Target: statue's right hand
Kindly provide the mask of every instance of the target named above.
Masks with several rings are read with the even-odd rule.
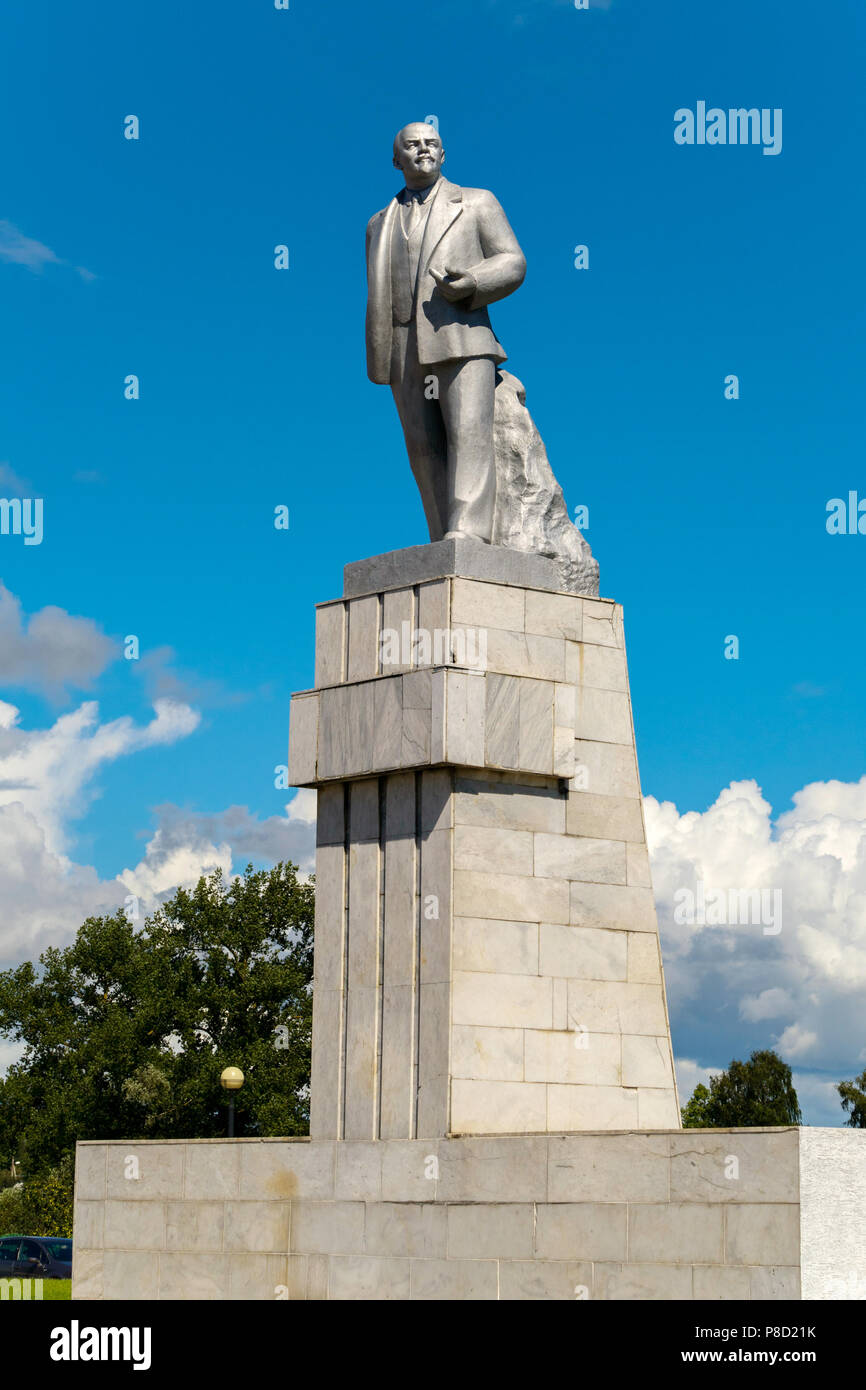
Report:
[[[430,272],[435,280],[439,291],[449,302],[455,303],[474,294],[476,287],[476,281],[470,273],[445,267],[447,272],[440,271],[430,266]]]

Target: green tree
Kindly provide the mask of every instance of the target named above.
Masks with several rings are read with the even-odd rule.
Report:
[[[841,1103],[848,1116],[846,1123],[849,1127],[862,1128],[866,1129],[866,1070],[852,1081],[846,1081],[838,1084],[837,1089],[841,1099]]]
[[[803,1122],[790,1068],[773,1050],[755,1050],[746,1062],[732,1060],[727,1071],[710,1077],[709,1091],[702,1085],[698,1086],[682,1112],[684,1126],[689,1127],[716,1127],[723,1128],[798,1125]]]
[[[0,1235],[7,1234],[36,1234],[38,1233],[24,1230],[23,1199],[23,1184],[5,1187],[0,1193]]]
[[[236,1097],[238,1134],[298,1135],[308,1130],[314,890],[312,884],[298,882],[296,865],[282,863],[269,871],[248,870],[239,878],[225,882],[219,871],[201,879],[193,891],[180,890],[137,930],[124,913],[86,920],[69,948],[47,950],[40,959],[41,970],[28,963],[0,975],[0,1033],[25,1044],[25,1054],[0,1083],[0,1169],[19,1158],[25,1183],[56,1168],[78,1139],[216,1137],[225,1134],[225,1097],[218,1080],[225,1065],[240,1065],[247,1081]]]
[[[707,1115],[707,1108],[710,1097],[710,1091],[700,1082],[696,1087],[686,1106],[681,1109],[683,1127],[705,1128],[711,1127]]]
[[[57,1168],[47,1173],[39,1174],[24,1182],[21,1195],[22,1225],[17,1228],[21,1234],[44,1235],[71,1237],[73,1221],[73,1177],[70,1166],[66,1161],[72,1155],[64,1155],[64,1161]]]

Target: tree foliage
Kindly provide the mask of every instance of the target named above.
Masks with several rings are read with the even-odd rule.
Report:
[[[15,1229],[22,1235],[45,1235],[71,1237],[73,1232],[73,1180],[72,1165],[67,1161],[72,1155],[66,1155],[61,1165],[47,1173],[40,1173],[25,1181],[21,1190],[21,1224]]]
[[[180,890],[137,929],[123,913],[86,920],[70,947],[45,951],[37,968],[29,962],[0,975],[0,1033],[25,1044],[25,1053],[0,1082],[0,1169],[19,1159],[26,1182],[53,1169],[82,1139],[218,1137],[226,1133],[225,1098],[218,1079],[225,1065],[241,1066],[247,1080],[235,1097],[238,1135],[298,1135],[308,1130],[314,894],[312,884],[298,882],[296,866],[282,863],[270,871],[247,869],[243,876],[226,882],[218,871],[200,880],[193,891]]]
[[[0,1235],[7,1234],[43,1234],[24,1230],[23,1197],[23,1184],[7,1187],[0,1191]]]
[[[837,1089],[841,1099],[841,1103],[848,1116],[846,1123],[849,1127],[866,1129],[866,1070],[852,1081],[845,1081],[838,1084]]]
[[[696,1087],[686,1106],[681,1109],[682,1120],[684,1127],[704,1128],[711,1127],[707,1115],[707,1108],[710,1097],[710,1091],[700,1082]]]
[[[69,1151],[54,1169],[36,1174],[27,1181],[13,1180],[0,1191],[0,1234],[43,1235],[72,1237],[74,1182],[74,1155]]]
[[[710,1077],[709,1089],[699,1084],[682,1113],[684,1127],[714,1127],[723,1128],[798,1125],[803,1122],[790,1068],[773,1050],[755,1050],[746,1062],[732,1060],[727,1071]]]

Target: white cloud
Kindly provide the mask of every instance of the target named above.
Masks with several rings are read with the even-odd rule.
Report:
[[[202,873],[218,866],[227,875],[253,860],[269,864],[290,860],[306,872],[313,868],[315,840],[315,806],[311,818],[309,796],[315,801],[315,793],[300,793],[286,806],[286,815],[276,815],[260,820],[242,806],[234,806],[218,813],[187,812],[173,805],[157,807],[158,827],[147,845],[145,858],[136,868],[124,870],[120,876],[130,893],[152,900],[177,886],[194,884]]]
[[[168,701],[155,702],[155,716],[147,725],[138,725],[128,716],[100,724],[97,703],[89,700],[72,712],[60,716],[52,727],[42,730],[25,730],[18,727],[17,710],[5,703],[0,713],[4,727],[0,731],[0,807],[18,804],[41,829],[48,852],[62,854],[67,844],[67,821],[83,813],[96,793],[91,783],[101,767],[131,753],[154,746],[170,744],[191,734],[200,722],[200,715],[188,706]]]
[[[0,261],[23,266],[37,274],[41,273],[46,265],[68,265],[51,248],[37,240],[27,236],[17,227],[7,220],[0,220]],[[87,281],[97,278],[85,267],[73,267],[82,278]]]
[[[159,828],[147,845],[145,857],[134,869],[123,870],[119,876],[127,891],[144,902],[144,911],[178,887],[192,887],[200,876],[218,868],[226,877],[232,872],[232,850],[228,843],[213,845],[203,837],[196,837],[189,843],[166,846]]]
[[[16,706],[0,700],[0,729],[11,729],[19,722],[20,716],[20,712]]]
[[[57,606],[47,606],[26,619],[19,600],[0,583],[0,682],[6,686],[18,687],[62,699],[67,686],[86,689],[120,653],[119,647],[91,619],[73,616]]]
[[[9,263],[22,265],[38,274],[46,264],[61,264],[54,250],[37,240],[27,237],[13,224],[4,219],[0,223],[0,259]]]
[[[280,814],[260,819],[239,805],[214,814],[190,812],[169,804],[156,809],[157,823],[140,862],[103,881],[92,867],[75,862],[69,853],[74,820],[84,813],[96,794],[99,771],[119,758],[184,739],[197,729],[200,717],[192,708],[170,701],[157,701],[153,719],[141,726],[128,717],[101,723],[97,703],[88,701],[44,730],[22,730],[16,706],[0,701],[0,949],[1,967],[36,957],[49,945],[67,945],[87,916],[112,913],[132,894],[139,898],[142,916],[179,886],[190,887],[207,871],[218,866],[227,874],[241,870],[248,860],[267,863],[290,859],[306,870],[312,868],[314,852],[315,793],[300,791]]]
[[[794,1007],[792,998],[785,990],[777,988],[768,988],[753,996],[746,996],[740,1001],[739,1010],[741,1018],[752,1022],[779,1017],[783,1014],[789,1014]]]
[[[844,1078],[854,1074],[866,1035],[866,780],[809,784],[795,795],[792,809],[773,820],[772,809],[753,780],[730,784],[707,811],[680,813],[673,804],[646,797],[645,809],[674,1038],[690,1056],[724,1058],[718,1070],[757,1047],[775,1047],[786,1060],[799,1062],[809,1072]],[[760,920],[753,925],[710,925],[676,921],[675,906],[681,889],[695,891],[698,880],[709,890],[780,892],[783,924],[778,934],[767,934]]]
[[[699,1083],[709,1087],[710,1075],[719,1074],[724,1070],[723,1066],[707,1068],[701,1066],[693,1059],[675,1057],[675,1067],[678,1092],[681,1107],[685,1105]]]
[[[774,1048],[788,1061],[810,1054],[813,1050],[818,1041],[818,1034],[802,1027],[799,1023],[794,1023],[785,1028],[783,1032],[774,1040]]]
[[[50,945],[63,945],[88,916],[111,911],[123,900],[114,885],[100,882],[95,870],[74,863],[65,856],[48,848],[44,831],[32,813],[16,803],[0,807],[0,901],[2,905],[2,937],[0,941],[0,958],[4,967],[26,959],[34,959]]]
[[[121,757],[155,746],[173,743],[191,734],[200,720],[194,710],[165,701],[155,707],[154,719],[141,726],[128,717],[100,724],[97,703],[89,701],[45,730],[22,730],[17,708],[0,701],[0,903],[2,907],[2,936],[0,952],[6,962],[36,956],[50,944],[59,944],[73,934],[87,916],[113,910],[122,901],[126,891],[120,879],[102,882],[94,869],[74,862],[67,854],[71,821],[84,812],[97,791],[93,782],[103,767]]]
[[[299,788],[287,808],[291,818],[306,825],[315,826],[317,817],[317,793],[315,789],[307,788]]]

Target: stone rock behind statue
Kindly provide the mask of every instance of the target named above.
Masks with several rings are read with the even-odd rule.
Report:
[[[558,564],[564,591],[596,596],[599,591],[599,568],[583,535],[570,519],[562,491],[553,474],[542,439],[525,404],[525,390],[521,382],[509,372],[498,370],[496,381],[494,420],[497,490],[492,544],[520,551],[530,552],[554,559]]]

